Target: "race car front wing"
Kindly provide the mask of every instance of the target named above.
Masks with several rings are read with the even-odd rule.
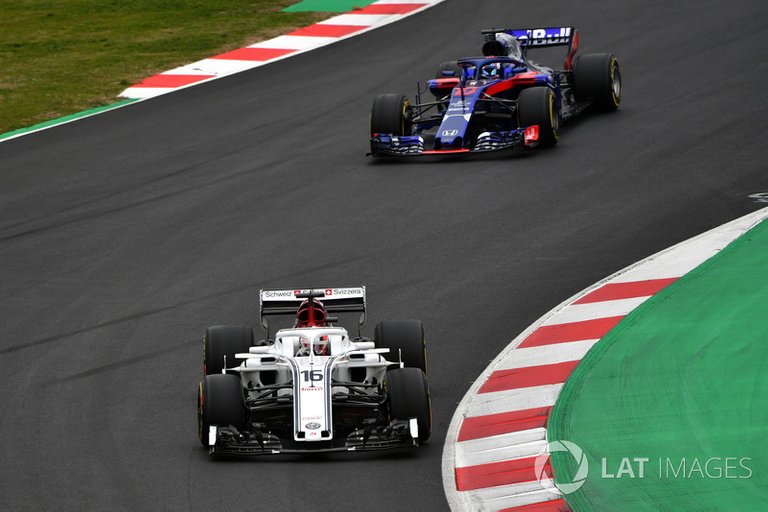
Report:
[[[538,124],[527,127],[508,131],[485,132],[481,133],[471,148],[464,147],[458,148],[454,147],[426,150],[424,138],[419,135],[405,136],[377,133],[370,140],[371,150],[369,154],[375,157],[400,157],[434,155],[448,155],[464,153],[485,153],[502,150],[534,147],[538,144],[539,128]]]
[[[373,451],[402,448],[414,448],[418,446],[418,429],[416,418],[409,420],[394,420],[389,425],[381,426],[372,424],[352,431],[345,439],[337,439],[321,442],[301,442],[290,439],[282,439],[273,433],[257,428],[253,428],[247,431],[240,431],[232,426],[211,426],[209,432],[210,453],[221,455],[241,455],[246,456],[309,453],[367,451]]]

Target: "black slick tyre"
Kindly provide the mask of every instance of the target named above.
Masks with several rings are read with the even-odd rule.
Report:
[[[426,376],[419,368],[403,368],[393,370],[387,373],[385,383],[387,391],[387,400],[390,419],[395,420],[408,420],[416,417],[419,432],[418,437],[420,442],[426,441],[431,436],[432,423],[431,400]]]
[[[559,112],[554,92],[548,87],[530,87],[521,91],[518,97],[518,115],[519,127],[524,128],[533,125],[539,125],[539,147],[552,147],[559,141]]]
[[[620,106],[622,89],[621,75],[618,60],[614,55],[606,53],[598,53],[594,54],[587,54],[579,57],[575,60],[573,73],[574,91],[577,101],[586,101],[591,100],[596,108],[606,111],[614,111]]]
[[[386,357],[388,361],[397,362],[401,357],[405,367],[418,368],[426,374],[428,373],[427,359],[426,338],[422,322],[417,320],[397,320],[393,321],[382,321],[377,324],[374,334],[375,347],[380,348],[389,348],[390,352]]]
[[[215,374],[205,376],[199,384],[197,403],[198,429],[198,437],[203,447],[209,447],[209,426],[233,426],[239,430],[244,428],[244,409],[240,378],[234,375]]]
[[[254,345],[254,337],[252,329],[247,326],[213,326],[206,329],[203,338],[203,371],[204,375],[220,374],[224,367],[225,356],[227,367],[232,368],[240,363],[235,359],[235,354],[248,352],[250,347]]]
[[[405,96],[397,94],[380,94],[375,99],[372,108],[370,122],[370,129],[372,138],[376,134],[389,134],[397,136],[410,135],[412,132],[411,115],[411,104]]]

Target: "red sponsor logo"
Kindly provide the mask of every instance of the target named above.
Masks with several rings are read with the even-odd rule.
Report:
[[[329,296],[333,294],[333,290],[331,289],[326,289],[325,291],[325,295],[328,296]]]
[[[533,142],[538,141],[539,135],[539,125],[532,125],[525,130],[524,134],[524,138],[526,145]]]
[[[453,96],[457,97],[464,95],[472,95],[477,91],[477,87],[470,87],[460,88],[461,87],[454,89]]]

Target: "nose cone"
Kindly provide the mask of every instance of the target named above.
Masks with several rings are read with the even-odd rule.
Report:
[[[471,113],[459,114],[453,114],[449,113],[444,119],[436,135],[436,143],[435,145],[437,149],[461,149],[464,145],[466,133],[471,116]]]
[[[439,137],[439,145],[440,149],[459,149],[463,147],[463,136],[455,135],[457,136],[443,136]]]

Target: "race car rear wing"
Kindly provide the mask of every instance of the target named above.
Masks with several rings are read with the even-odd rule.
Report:
[[[570,70],[572,65],[573,57],[577,50],[578,46],[578,31],[573,27],[545,27],[541,28],[505,29],[488,29],[480,31],[485,37],[486,42],[492,42],[496,40],[496,35],[502,33],[514,36],[520,44],[524,52],[532,48],[538,48],[558,46],[568,46],[568,53],[565,62],[565,66],[566,70]]]
[[[365,285],[356,287],[297,289],[266,289],[260,290],[260,323],[269,334],[269,328],[267,317],[279,315],[291,315],[296,314],[298,307],[302,301],[308,298],[316,298],[320,300],[328,313],[351,313],[360,312],[359,325],[361,329],[365,321],[366,308],[365,291]]]
[[[505,33],[514,36],[520,43],[522,47],[542,47],[570,45],[573,38],[577,31],[572,27],[548,27],[544,28],[503,29],[492,29],[482,30],[481,33],[486,36],[486,40],[494,41],[496,34]]]

